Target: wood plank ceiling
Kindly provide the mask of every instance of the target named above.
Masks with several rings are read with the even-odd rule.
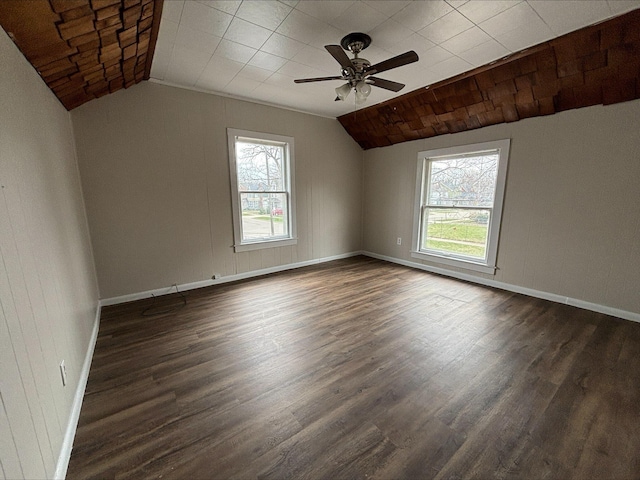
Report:
[[[8,1],[0,1],[0,24],[9,35],[65,107],[70,110],[90,100],[133,85],[149,77],[155,43],[160,22],[163,0],[52,0]]]
[[[386,146],[407,141],[479,128],[490,125],[600,104],[608,105],[640,98],[640,9],[600,24],[579,30],[513,55],[505,59],[385,102],[339,117],[341,124],[363,149]]]

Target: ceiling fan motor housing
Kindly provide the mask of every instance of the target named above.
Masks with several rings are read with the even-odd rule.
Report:
[[[345,69],[342,71],[344,79],[350,82],[353,86],[360,81],[365,79],[365,69],[371,65],[367,59],[361,58],[357,58],[352,59],[353,69]]]
[[[369,46],[371,42],[371,37],[364,33],[359,32],[355,32],[347,35],[341,39],[341,45],[343,49],[350,51],[357,57],[358,54]]]

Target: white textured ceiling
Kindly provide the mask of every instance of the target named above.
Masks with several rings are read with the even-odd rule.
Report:
[[[418,62],[385,72],[379,77],[407,84],[399,94],[374,87],[363,108],[473,69],[520,50],[640,7],[640,0],[393,0],[389,1],[351,0],[252,1],[164,0],[162,19],[151,71],[152,81],[238,97],[321,115],[334,117],[353,111],[355,107],[353,94],[344,102],[335,102],[334,88],[344,83],[338,80],[294,85],[293,78],[333,76],[340,74],[340,66],[322,46],[338,43],[348,32],[363,32],[372,36],[372,45],[360,54],[373,64],[409,50],[415,50],[421,58]]]

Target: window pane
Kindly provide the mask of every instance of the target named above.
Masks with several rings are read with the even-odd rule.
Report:
[[[274,237],[281,237],[289,235],[288,227],[287,194],[260,193],[240,193],[242,214],[242,232],[243,240],[267,239]]]
[[[242,191],[282,191],[286,190],[284,180],[286,175],[284,158],[285,152],[285,146],[256,143],[252,143],[244,141],[236,141],[236,159],[237,167],[238,189]]]
[[[451,158],[432,161],[428,189],[428,205],[473,206],[486,206],[490,208],[493,204],[499,154],[494,153],[477,156],[473,156],[458,158]]]
[[[422,249],[435,250],[452,254],[484,259],[486,254],[490,210],[436,209],[428,209],[424,209],[422,240]]]

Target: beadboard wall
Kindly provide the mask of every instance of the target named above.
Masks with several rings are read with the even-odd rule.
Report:
[[[84,392],[83,369],[88,369],[92,338],[97,322],[98,291],[76,159],[74,138],[70,116],[2,29],[0,29],[0,190],[0,478],[52,478],[65,470],[75,425],[73,421],[74,407],[79,408],[78,394]],[[68,383],[63,387],[59,365],[64,359]]]

